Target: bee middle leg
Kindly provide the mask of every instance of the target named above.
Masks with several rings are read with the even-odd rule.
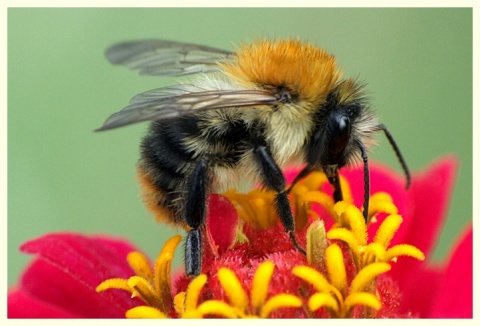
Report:
[[[305,250],[299,245],[295,236],[295,226],[292,212],[285,187],[286,187],[286,180],[281,170],[272,157],[266,146],[257,146],[254,150],[257,159],[260,164],[262,171],[264,184],[270,189],[275,191],[277,193],[275,201],[277,212],[284,227],[286,232],[288,233],[295,247],[304,254],[306,254]]]
[[[202,261],[202,236],[199,228],[204,225],[207,207],[208,189],[210,180],[208,171],[209,165],[209,159],[204,158],[197,163],[191,177],[191,179],[185,204],[185,217],[187,225],[191,228],[187,235],[185,245],[185,265],[186,275],[189,276],[193,275],[196,276],[201,273]]]

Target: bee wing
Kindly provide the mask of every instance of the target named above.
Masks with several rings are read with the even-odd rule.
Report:
[[[177,76],[201,73],[206,73],[218,71],[218,62],[226,61],[232,58],[234,53],[211,47],[172,41],[155,39],[147,40],[129,41],[116,44],[107,49],[105,54],[111,63],[124,65],[132,69],[138,69],[141,75],[160,75]]]
[[[261,105],[271,105],[279,101],[275,95],[268,91],[264,90],[205,90],[200,87],[193,85],[185,84],[175,86],[156,89],[139,94],[132,99],[129,105],[120,111],[113,114],[106,120],[103,126],[95,131],[101,131],[115,128],[147,120],[162,120],[176,117],[192,113],[200,110],[217,109],[233,107],[249,107]]]

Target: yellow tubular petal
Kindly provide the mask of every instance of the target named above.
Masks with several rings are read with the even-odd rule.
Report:
[[[239,312],[233,307],[222,301],[214,300],[209,300],[204,302],[197,308],[196,312],[202,317],[206,315],[214,315],[223,317],[228,318],[236,318],[240,317]]]
[[[377,276],[390,270],[391,266],[387,263],[380,262],[378,263],[373,263],[367,266],[360,270],[352,281],[350,287],[350,293],[361,292],[369,283],[371,281]]]
[[[346,272],[344,263],[343,254],[339,246],[334,243],[327,248],[326,253],[326,265],[329,277],[330,283],[344,294],[347,286]]]
[[[382,212],[389,214],[397,214],[398,210],[396,206],[391,202],[387,201],[377,201],[372,203],[374,204],[370,204],[369,209],[368,215],[369,217],[370,218],[379,213]]]
[[[362,265],[361,266],[363,267],[367,265],[378,261],[383,262],[385,262],[384,258],[386,252],[385,248],[381,245],[377,243],[369,243],[365,248],[362,261]]]
[[[365,220],[362,213],[356,206],[352,205],[348,205],[345,209],[345,217],[348,223],[358,242],[360,246],[366,245],[367,241],[367,230]]]
[[[305,202],[314,202],[319,204],[326,208],[329,213],[333,216],[334,212],[333,208],[334,204],[332,197],[320,191],[311,191],[301,196],[300,201]]]
[[[383,212],[389,214],[397,214],[398,210],[394,204],[392,198],[388,193],[383,192],[379,192],[372,195],[370,199],[368,216],[370,220],[374,215]]]
[[[419,260],[423,261],[425,258],[424,254],[417,248],[411,245],[405,244],[400,244],[394,246],[388,250],[387,251],[385,255],[385,261],[387,262],[399,256],[407,256],[415,258]]]
[[[170,277],[171,263],[173,256],[169,253],[165,253],[160,255],[156,262],[155,267],[155,290],[157,294],[161,297],[161,300],[165,307],[166,311],[170,310],[172,302],[171,288]]]
[[[144,278],[150,281],[154,280],[153,279],[153,274],[152,269],[148,260],[142,253],[138,252],[134,251],[136,252],[132,252],[127,255],[127,260],[131,268],[132,268],[136,275]]]
[[[302,180],[300,184],[306,187],[307,189],[312,190],[318,190],[324,183],[328,182],[328,180],[325,174],[321,172],[315,171],[309,174],[309,176]]]
[[[296,266],[292,269],[292,273],[296,276],[309,283],[314,286],[315,289],[320,292],[324,292],[328,293],[331,291],[332,287],[326,278],[320,273],[314,269],[310,267],[306,266]]]
[[[172,305],[171,284],[171,279],[170,275],[171,267],[171,263],[173,259],[175,251],[182,239],[180,235],[177,235],[170,238],[164,245],[155,263],[154,274],[154,284],[156,293],[161,297],[161,301],[164,306],[165,311],[170,311]]]
[[[297,297],[293,295],[287,294],[280,294],[272,297],[262,306],[260,314],[260,318],[267,318],[274,310],[282,308],[297,308],[302,306],[302,301]]]
[[[386,201],[393,202],[391,195],[386,192],[376,192],[376,193],[372,195],[370,199],[370,203],[373,203],[377,201]]]
[[[248,298],[240,282],[234,272],[229,269],[225,268],[220,268],[218,272],[218,278],[220,283],[231,303],[235,307],[242,311],[246,311],[246,308],[248,304]]]
[[[347,243],[350,248],[354,253],[358,253],[359,248],[359,244],[353,232],[345,228],[333,228],[328,231],[327,236],[328,239],[333,239],[340,240],[346,243]]]
[[[112,278],[114,279],[108,279],[104,281],[96,287],[96,292],[100,292],[104,291],[108,289],[119,289],[124,290],[132,293],[132,289],[130,288],[126,279],[116,278]]]
[[[159,310],[155,308],[148,306],[138,306],[128,310],[125,315],[128,319],[149,318],[153,319],[156,318],[167,318],[167,315],[166,315]]]
[[[351,194],[351,191],[349,182],[341,175],[340,176],[340,184],[342,192],[343,201],[348,202],[346,203],[351,203],[353,202],[353,198]]]
[[[179,292],[174,298],[173,302],[175,311],[181,316],[184,314],[185,310],[185,302],[186,292]]]
[[[386,217],[385,219],[379,227],[375,236],[374,242],[380,244],[386,248],[390,245],[390,242],[401,224],[403,220],[400,215],[393,214]]]
[[[323,307],[327,308],[328,310],[335,311],[338,315],[339,309],[338,303],[334,296],[333,295],[325,293],[315,293],[315,294],[311,296],[308,302],[309,309],[312,311],[315,311]]]
[[[340,201],[340,202],[335,203],[334,208],[334,213],[335,211],[334,218],[336,223],[340,223],[343,227],[344,226],[346,225],[342,224],[341,217],[343,213],[348,205],[348,203],[344,201]]]
[[[349,311],[355,307],[353,306],[360,305],[361,305],[372,308],[376,310],[380,309],[381,307],[381,303],[379,299],[374,295],[370,293],[365,292],[361,292],[359,293],[353,293],[351,294],[345,299],[344,304],[344,311],[345,313]]]
[[[316,220],[308,227],[306,237],[307,243],[306,247],[307,255],[307,260],[308,264],[314,267],[319,270],[323,270],[325,267],[325,252],[328,245],[324,223],[322,220]]]
[[[161,309],[163,309],[163,306],[151,285],[143,278],[136,276],[132,276],[127,282],[129,287],[133,288],[132,296],[136,297],[140,297],[144,302],[151,306]],[[166,312],[165,309],[161,311]]]
[[[252,282],[251,297],[251,301],[253,308],[256,312],[262,307],[267,297],[268,288],[274,269],[274,265],[272,261],[266,261],[259,265],[256,271]]]
[[[185,299],[185,310],[187,311],[196,309],[198,302],[199,295],[207,281],[207,276],[204,274],[200,274],[200,275],[194,278],[189,284],[186,292]]]

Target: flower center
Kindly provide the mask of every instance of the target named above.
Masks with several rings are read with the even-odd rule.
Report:
[[[230,190],[223,194],[233,203],[239,216],[245,222],[237,229],[240,235],[236,239],[243,239],[224,251],[208,255],[203,264],[202,274],[192,280],[182,276],[175,282],[177,294],[173,296],[170,270],[173,254],[180,241],[180,236],[176,236],[167,241],[152,269],[144,256],[135,252],[128,256],[129,263],[136,275],[128,279],[110,279],[99,285],[97,291],[114,288],[128,291],[145,302],[144,306],[134,308],[127,311],[126,316],[132,318],[179,317],[183,318],[216,317],[240,318],[265,317],[391,317],[395,315],[400,296],[398,289],[386,274],[391,268],[391,262],[403,255],[423,260],[424,256],[420,250],[408,244],[389,245],[402,222],[391,197],[384,192],[371,195],[368,216],[370,224],[380,223],[373,239],[369,239],[368,226],[360,209],[354,206],[348,182],[341,176],[341,182],[345,200],[337,203],[320,188],[329,181],[322,173],[314,172],[291,189],[289,197],[294,214],[297,231],[306,242],[307,256],[302,255],[293,246],[289,238],[281,228],[274,207],[274,193],[259,188],[245,194]],[[216,205],[210,204],[209,214],[216,214]],[[377,217],[380,212],[386,217],[379,223]],[[205,232],[221,232],[211,230],[207,227]]]

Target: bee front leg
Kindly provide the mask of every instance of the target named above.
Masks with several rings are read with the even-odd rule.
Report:
[[[202,236],[199,228],[204,224],[207,206],[208,188],[210,180],[208,173],[208,166],[209,160],[205,158],[200,160],[197,164],[192,174],[185,205],[185,218],[187,225],[192,229],[188,232],[185,244],[185,265],[186,275],[189,276],[193,275],[196,276],[201,273],[202,259]]]
[[[343,200],[343,197],[341,188],[340,179],[337,166],[335,165],[329,165],[325,167],[324,171],[330,184],[332,185],[333,189],[333,196],[335,203]]]
[[[295,236],[295,223],[285,187],[286,187],[286,180],[281,170],[272,157],[266,146],[257,146],[254,151],[258,162],[259,162],[262,170],[264,184],[270,189],[275,191],[277,193],[275,201],[277,212],[284,227],[286,232],[288,233],[295,247],[304,254],[306,254],[305,250],[299,245]]]

